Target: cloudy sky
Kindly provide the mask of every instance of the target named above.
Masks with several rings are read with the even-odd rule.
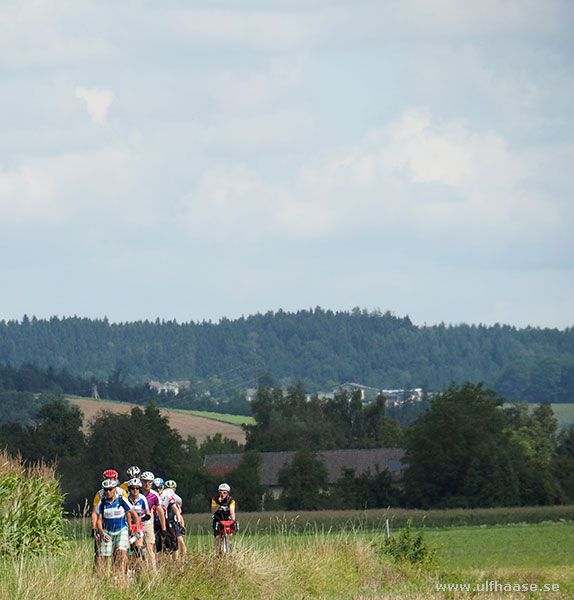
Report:
[[[73,315],[122,321],[161,318],[184,322],[237,317],[276,309],[388,310],[419,325],[460,322],[565,328],[574,325],[574,3],[568,0],[251,0],[174,1],[4,0],[0,5],[0,319]]]

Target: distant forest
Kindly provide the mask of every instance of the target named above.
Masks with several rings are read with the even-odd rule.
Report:
[[[27,364],[66,372],[78,377],[102,381],[122,375],[131,386],[153,380],[190,380],[195,393],[208,392],[230,396],[246,389],[272,385],[288,388],[300,382],[307,392],[327,391],[344,382],[353,381],[378,389],[422,387],[426,391],[443,391],[454,381],[482,382],[509,400],[515,399],[525,402],[574,402],[574,328],[562,329],[519,328],[503,325],[453,325],[415,326],[408,317],[400,318],[386,312],[359,310],[336,312],[317,308],[293,313],[278,311],[231,320],[224,318],[217,322],[181,323],[161,320],[120,323],[78,317],[41,319],[25,317],[20,321],[0,321],[0,362],[15,367]]]

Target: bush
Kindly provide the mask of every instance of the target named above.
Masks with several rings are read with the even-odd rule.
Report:
[[[428,567],[432,567],[436,565],[436,550],[429,548],[423,538],[423,533],[413,534],[411,530],[411,520],[409,520],[406,527],[400,531],[398,537],[393,536],[386,538],[381,548],[382,552],[391,556],[396,560],[400,562],[408,562],[412,564]]]
[[[53,466],[40,463],[26,467],[21,458],[11,458],[5,451],[0,451],[0,496],[3,500],[0,504],[0,556],[14,556],[23,553],[31,553],[35,554],[61,552],[64,546],[62,497]]]

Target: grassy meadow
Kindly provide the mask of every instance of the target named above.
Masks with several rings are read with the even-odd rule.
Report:
[[[189,564],[174,564],[164,561],[156,573],[139,575],[121,581],[92,573],[92,543],[85,520],[69,521],[61,556],[24,556],[14,559],[0,558],[0,598],[40,600],[139,599],[201,600],[215,597],[257,600],[315,598],[351,599],[526,598],[574,598],[574,519],[564,519],[574,507],[562,507],[563,512],[547,513],[533,509],[491,510],[489,514],[471,515],[469,511],[432,511],[443,515],[433,515],[435,527],[425,526],[423,533],[425,541],[437,551],[436,565],[430,568],[396,562],[383,551],[385,511],[373,511],[381,514],[331,513],[311,513],[242,515],[232,554],[220,559],[213,555],[209,514],[187,515]],[[484,588],[494,581],[500,586],[555,586],[555,591],[481,592],[437,590],[437,585],[452,586],[463,584]],[[492,522],[475,525],[451,525],[465,518]],[[394,535],[400,530],[398,525],[391,528]],[[510,523],[502,523],[506,511]],[[401,514],[400,519],[408,520],[411,515]],[[421,516],[419,524],[427,520]]]
[[[255,418],[250,416],[238,415],[208,411],[190,410],[170,408],[165,408],[164,410],[197,416],[236,425],[248,425],[255,424]]]
[[[557,425],[559,430],[565,427],[574,426],[574,403],[552,403],[552,408],[554,415],[557,420]],[[539,405],[532,402],[532,404],[528,404],[530,413]],[[505,403],[505,408],[512,405],[509,403]]]

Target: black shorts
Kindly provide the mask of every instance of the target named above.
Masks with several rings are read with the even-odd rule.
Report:
[[[172,552],[178,550],[178,544],[175,527],[168,525],[166,529],[165,536],[161,533],[161,528],[159,528],[159,533],[156,533],[156,551],[159,552],[164,551],[168,552]]]

